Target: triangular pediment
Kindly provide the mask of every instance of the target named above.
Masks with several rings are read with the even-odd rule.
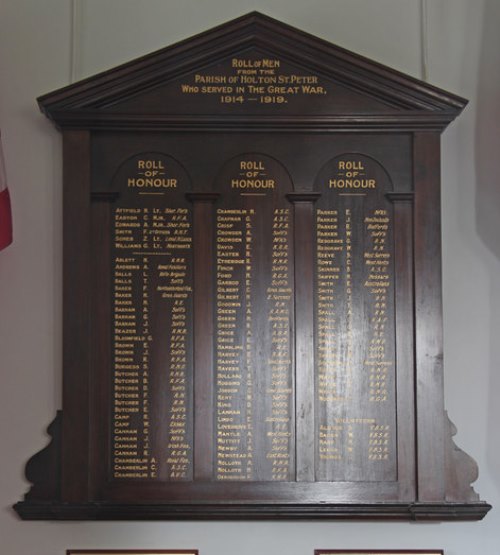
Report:
[[[135,126],[155,127],[178,125],[183,121],[214,122],[217,118],[244,123],[246,118],[255,123],[279,119],[283,125],[288,118],[320,119],[320,124],[335,126],[354,118],[359,122],[388,126],[392,124],[441,128],[447,125],[465,106],[465,100],[319,39],[261,14],[254,12],[154,53],[43,96],[39,100],[42,111],[61,126],[114,127],[119,122]]]

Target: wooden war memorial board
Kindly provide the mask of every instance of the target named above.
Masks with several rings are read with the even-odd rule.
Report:
[[[63,409],[49,429],[53,442],[28,463],[26,473],[33,487],[15,509],[26,519],[165,518],[335,518],[480,519],[490,509],[469,486],[476,477],[475,463],[452,443],[452,427],[443,408],[440,259],[439,133],[464,109],[464,100],[341,49],[260,14],[252,13],[178,44],[40,98],[41,109],[64,133],[64,374]]]

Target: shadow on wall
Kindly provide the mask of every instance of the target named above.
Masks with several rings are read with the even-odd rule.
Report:
[[[500,330],[500,70],[500,35],[498,28],[500,21],[500,2],[496,0],[484,0],[484,16],[479,68],[477,98],[476,145],[476,224],[479,237],[494,257],[489,265],[491,284],[489,295],[490,303],[490,349],[489,358],[491,362],[488,405],[489,409],[488,416],[489,427],[487,437],[492,438],[497,437],[498,431],[497,424],[500,420],[500,405],[497,400],[500,389],[500,373],[498,367],[500,363],[500,343],[497,338]],[[497,441],[489,441],[487,448],[487,461],[492,478],[500,493],[500,476],[498,472],[500,465],[500,448]]]

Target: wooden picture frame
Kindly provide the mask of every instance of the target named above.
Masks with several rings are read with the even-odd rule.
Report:
[[[443,550],[395,550],[391,549],[375,550],[370,549],[366,550],[347,550],[339,549],[341,550],[316,549],[314,552],[315,555],[444,555]]]
[[[123,549],[112,550],[102,549],[93,550],[68,549],[66,551],[66,555],[198,555],[198,549],[182,550],[160,550],[162,549],[145,550],[131,549],[133,550]]]

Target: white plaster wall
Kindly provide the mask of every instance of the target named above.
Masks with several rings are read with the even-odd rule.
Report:
[[[443,231],[444,251],[445,393],[447,409],[458,428],[457,443],[478,461],[481,474],[475,488],[495,507],[483,522],[438,524],[327,522],[191,523],[21,522],[10,508],[28,488],[22,472],[27,459],[46,444],[45,428],[60,406],[61,368],[61,147],[58,133],[38,111],[34,98],[70,83],[70,42],[71,4],[69,0],[0,0],[0,124],[13,202],[15,243],[0,255],[0,553],[12,555],[63,555],[66,548],[199,548],[200,555],[263,554],[312,555],[314,548],[443,548],[446,555],[498,555],[500,551],[500,269],[500,4],[497,0],[428,0],[429,79],[432,83],[471,99],[468,109],[443,135]],[[80,79],[182,39],[255,9],[409,74],[420,76],[419,0],[208,0],[80,0],[81,26],[75,70]]]

